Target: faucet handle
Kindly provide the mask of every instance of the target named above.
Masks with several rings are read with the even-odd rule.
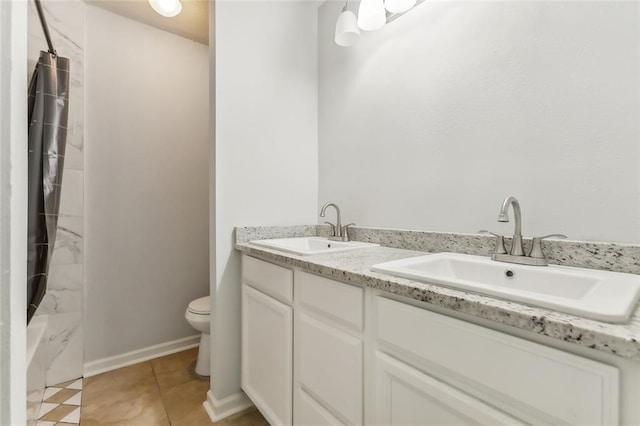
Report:
[[[543,239],[552,238],[557,238],[566,239],[567,236],[560,234],[550,234],[545,236],[539,237],[534,237],[532,240],[532,247],[528,257],[535,258],[543,259],[546,257],[542,251],[541,243]]]
[[[342,237],[343,241],[349,241],[349,233],[348,235],[349,228],[350,226],[354,226],[357,224],[353,223],[348,223],[350,224],[343,225],[342,230]]]
[[[330,222],[326,221],[324,223],[329,225],[331,228],[331,236],[335,237],[336,235],[336,225]]]
[[[507,252],[504,245],[504,237],[501,235],[485,230],[480,230],[479,233],[484,234],[490,234],[496,237],[497,241],[495,251],[494,249],[494,254],[506,254]]]

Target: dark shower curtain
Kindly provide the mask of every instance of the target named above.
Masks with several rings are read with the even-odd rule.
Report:
[[[30,322],[46,292],[49,264],[52,256],[55,242],[60,201],[61,187],[67,132],[69,93],[69,60],[44,51],[41,53],[29,86],[28,113],[28,226],[27,255],[27,322]]]

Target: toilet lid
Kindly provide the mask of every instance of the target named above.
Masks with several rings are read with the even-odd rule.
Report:
[[[189,303],[188,309],[191,313],[200,314],[210,314],[210,296],[206,296],[196,299]]]

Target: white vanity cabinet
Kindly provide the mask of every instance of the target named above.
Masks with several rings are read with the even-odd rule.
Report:
[[[242,348],[241,361],[243,390],[260,409],[265,418],[273,425],[290,425],[292,421],[292,403],[293,309],[291,305],[293,293],[293,274],[291,270],[249,257],[243,255],[242,270]]]
[[[242,387],[271,424],[320,425],[336,424],[415,425],[587,424],[592,425],[634,424],[640,417],[640,411],[633,402],[640,393],[640,366],[635,362],[578,348],[556,349],[565,344],[543,337],[534,337],[550,342],[542,344],[425,309],[425,304],[368,288],[336,281],[295,269],[286,268],[243,255],[242,284]],[[588,352],[601,362],[574,354]],[[620,370],[628,376],[622,381]]]

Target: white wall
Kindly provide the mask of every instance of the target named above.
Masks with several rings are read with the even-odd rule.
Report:
[[[502,200],[510,194],[520,199],[523,209],[523,230],[526,235],[561,232],[573,239],[640,242],[639,122],[640,110],[640,7],[637,2],[426,2],[378,32],[364,33],[357,47],[345,49],[333,43],[334,24],[342,4],[327,2],[321,7],[319,23],[319,201],[336,201],[342,208],[345,219],[363,225],[444,231],[474,232],[481,228],[512,234],[512,224],[498,224],[495,219]]]
[[[0,424],[22,425],[26,423],[26,290],[27,210],[27,153],[25,146],[27,139],[27,31],[27,6],[25,2],[0,2]]]
[[[232,231],[234,226],[253,225],[289,225],[315,223],[317,213],[317,5],[303,2],[242,2],[216,1],[215,19],[209,25],[215,28],[215,89],[212,93],[216,100],[215,113],[215,174],[212,178],[212,189],[216,194],[215,227],[210,234],[216,245],[211,263],[216,266],[212,276],[211,293],[216,300],[212,336],[212,390],[218,401],[240,391],[240,256],[233,250]]]
[[[208,80],[208,50],[206,46],[87,5],[86,24],[86,245],[85,363],[196,334],[183,318],[188,302],[208,293]]]

